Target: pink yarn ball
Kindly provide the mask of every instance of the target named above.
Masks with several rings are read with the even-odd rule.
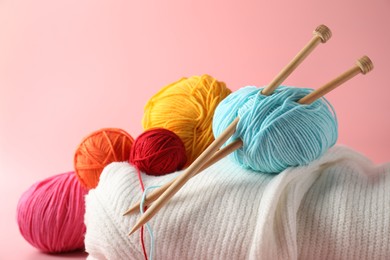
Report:
[[[43,252],[54,253],[68,252],[84,248],[84,236],[86,229],[84,224],[85,202],[84,198],[87,192],[80,184],[74,172],[70,172],[57,175],[36,183],[27,190],[20,198],[17,208],[17,220],[21,234],[29,243]]]

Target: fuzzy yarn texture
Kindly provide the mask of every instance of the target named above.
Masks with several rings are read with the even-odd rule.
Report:
[[[325,98],[321,98],[308,105],[302,105],[296,102],[311,92],[313,89],[279,86],[271,96],[265,96],[261,94],[262,88],[249,86],[232,93],[217,106],[212,125],[215,137],[219,136],[236,117],[240,118],[236,132],[230,140],[240,138],[243,142],[243,146],[231,154],[231,158],[243,167],[266,173],[278,173],[291,166],[306,165],[318,158],[336,143],[338,135],[336,115],[331,105]]]
[[[191,179],[150,222],[155,236],[155,259],[203,259],[207,260],[244,259],[262,259],[266,260],[289,259],[390,259],[390,163],[380,166],[374,166],[367,158],[348,148],[340,146],[334,146],[321,157],[308,165],[288,168],[277,175],[263,174],[242,167],[225,158]],[[85,239],[86,250],[89,254],[88,259],[143,259],[138,234],[126,235],[139,218],[138,214],[123,217],[122,213],[131,205],[140,199],[141,193],[136,173],[136,169],[127,163],[112,163],[104,169],[100,182],[96,189],[90,190],[86,198],[86,210],[85,221],[87,228]],[[146,186],[165,184],[181,172],[157,177],[142,175]],[[150,242],[147,238],[146,245],[150,249]]]
[[[127,132],[121,129],[113,128],[105,128],[94,132],[84,138],[76,150],[74,158],[74,166],[76,174],[83,186],[88,189],[95,188],[98,184],[100,175],[104,167],[112,162],[128,161],[134,140]]]
[[[184,143],[186,149],[187,161],[187,165],[190,165],[208,146],[214,139],[211,124],[215,109],[222,100],[231,93],[225,84],[208,75],[194,76],[187,78],[183,78],[175,82],[164,87],[152,97],[147,103],[144,109],[144,114],[142,122],[144,130],[159,127],[164,128],[172,131],[178,135]]]
[[[186,163],[187,159],[184,144],[180,138],[172,131],[162,128],[156,128],[147,130],[135,139],[130,155],[130,162],[144,173],[152,175],[162,175],[182,169]]]
[[[32,245],[43,252],[52,253],[60,253],[72,251],[84,248],[84,236],[86,228],[84,224],[85,202],[84,198],[88,191],[82,187],[77,178],[74,172],[70,172],[57,175],[38,182],[31,186],[20,198],[17,208],[17,221],[20,232],[25,239]]]

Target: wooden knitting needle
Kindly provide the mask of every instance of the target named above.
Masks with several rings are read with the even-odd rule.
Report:
[[[237,139],[222,149],[218,151],[209,159],[205,165],[203,165],[197,174],[201,172],[217,162],[242,146],[242,140],[238,139]],[[162,194],[174,183],[176,179],[173,179],[173,180],[165,184],[152,192],[145,198],[144,205],[147,206],[151,204],[154,201]],[[133,213],[139,210],[140,204],[140,202],[138,202],[135,204],[124,213],[123,216]]]
[[[207,161],[234,133],[239,120],[237,117],[221,134],[187,169],[184,173],[179,176],[175,181],[156,201],[141,217],[131,231],[130,234],[134,232],[153,217],[169,200],[192,176],[196,174]],[[329,28],[324,25],[320,25],[315,29],[313,38],[310,41],[294,58],[278,75],[262,92],[263,95],[268,95],[272,93],[298,66],[315,48],[321,42],[325,43],[331,36],[331,32]]]
[[[267,87],[262,90],[261,94],[268,96],[268,95],[272,94],[275,89],[293,72],[310,53],[317,47],[319,43],[326,43],[330,39],[332,35],[331,30],[327,26],[323,25],[319,25],[313,33],[313,38],[309,42],[290,62],[285,68],[283,68]]]
[[[366,56],[364,56],[357,61],[355,66],[345,72],[328,83],[299,100],[298,103],[303,104],[309,104],[339,86],[343,83],[357,75],[361,73],[365,74],[373,69],[373,64],[371,60]],[[178,189],[176,187],[176,182],[174,182],[167,190],[166,192],[162,194],[150,208],[144,214],[133,228],[130,233],[131,234],[135,232],[139,228],[154,216],[155,213],[166,203],[168,199],[172,197]],[[181,175],[177,178],[180,179]]]
[[[320,88],[304,97],[300,100],[298,102],[302,104],[309,104],[313,102],[317,99],[324,95],[353,77],[360,73],[366,74],[368,72],[373,69],[373,64],[367,56],[364,56],[356,62],[356,66],[353,67],[336,78]],[[213,155],[207,163],[201,168],[200,172],[207,168],[218,161],[242,146],[242,141],[238,139],[233,142]],[[147,206],[157,199],[175,180],[170,181],[172,182],[167,183],[163,186],[148,195],[144,203]],[[132,213],[138,210],[141,202],[138,202],[128,210],[124,214],[124,215]]]
[[[262,90],[262,95],[270,95],[302,62],[321,42],[324,43],[330,39],[332,35],[330,29],[324,25],[320,25],[314,30],[312,39],[304,47],[290,62],[287,66],[283,68],[280,72],[271,82],[267,87]],[[152,202],[164,192],[173,182],[168,184],[154,191],[148,195],[145,201],[145,205],[148,205],[148,202]],[[223,132],[217,141],[216,139],[213,144],[216,142],[220,142],[225,143],[228,138],[233,134],[236,128],[239,118],[236,118],[228,127],[232,132],[226,133],[225,136]],[[204,150],[205,156],[203,157],[210,157],[221,145],[211,147],[216,149]],[[138,202],[126,211],[123,215],[133,212],[138,208],[139,208],[140,202]],[[199,170],[205,162],[197,163],[201,158],[196,158],[198,159],[192,163],[196,165]],[[200,172],[192,169],[196,167],[193,166],[193,168],[188,168],[186,172],[192,172],[192,176]],[[192,177],[189,175],[188,179]]]
[[[346,71],[342,74],[315,91],[312,92],[301,99],[298,102],[302,104],[309,104],[336,88],[342,84],[360,73],[365,74],[369,72],[373,69],[373,64],[371,60],[367,56],[363,56],[363,57],[356,61],[355,66]]]

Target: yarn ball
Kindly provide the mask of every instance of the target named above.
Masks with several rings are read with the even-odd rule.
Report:
[[[225,84],[208,75],[194,76],[188,78],[183,78],[163,88],[152,97],[147,103],[144,109],[144,114],[142,122],[145,130],[158,127],[169,129],[179,136],[184,143],[187,157],[187,165],[191,164],[209,145],[214,139],[212,131],[212,120],[215,109],[222,100],[231,93]]]
[[[68,172],[51,177],[36,183],[29,188],[21,197],[18,203],[17,210],[17,222],[22,236],[32,245],[43,252],[54,253],[68,252],[84,248],[84,236],[86,229],[84,224],[85,204],[85,196],[87,192],[80,184],[74,172]]]
[[[74,158],[74,166],[76,174],[83,186],[88,189],[95,188],[98,184],[100,175],[104,167],[112,162],[128,161],[129,156],[134,140],[127,132],[121,129],[113,128],[105,128],[94,132],[84,138],[76,150]]]
[[[261,94],[262,88],[248,86],[233,93],[220,103],[215,112],[213,123],[213,129],[215,137],[219,136],[222,132],[236,117],[240,118],[236,131],[230,141],[239,138],[243,141],[243,146],[230,156],[243,167],[266,173],[278,173],[291,166],[305,165],[318,158],[331,147],[335,144],[338,136],[337,121],[334,109],[325,98],[321,98],[308,105],[303,105],[296,102],[300,99],[310,93],[313,89],[281,86],[276,89],[272,95],[266,96]]]
[[[176,134],[169,130],[161,128],[157,128],[148,130],[141,134],[134,142],[130,155],[130,162],[140,170],[150,175],[158,176],[173,172],[182,169],[186,163],[187,159],[184,144],[180,138]]]

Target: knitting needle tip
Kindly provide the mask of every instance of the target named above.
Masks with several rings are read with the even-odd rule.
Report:
[[[131,212],[132,208],[129,209],[125,212],[124,212],[122,216],[125,216]]]
[[[138,231],[138,227],[134,226],[132,230],[129,232],[128,236],[132,235],[137,229]]]

